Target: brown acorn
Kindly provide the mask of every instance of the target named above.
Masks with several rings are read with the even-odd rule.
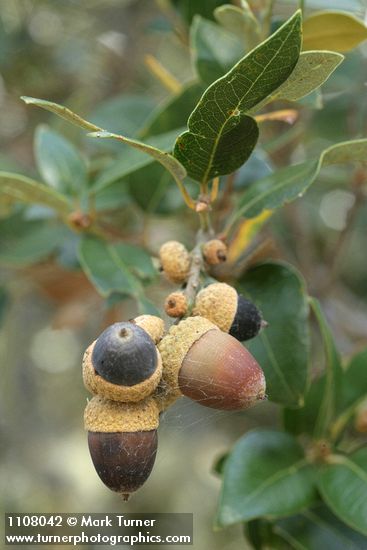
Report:
[[[205,261],[210,265],[216,265],[225,262],[227,258],[227,247],[221,240],[217,239],[213,239],[206,242],[203,246],[202,250]]]
[[[168,241],[162,245],[159,251],[159,256],[163,272],[168,280],[175,283],[184,283],[187,279],[189,274],[191,262],[191,258],[189,253],[184,245],[177,241]]]
[[[157,448],[157,430],[159,422],[159,411],[155,402],[152,398],[136,403],[118,403],[95,396],[87,405],[84,415],[85,428],[88,432],[88,442],[90,454],[95,468],[99,477],[108,488],[122,495],[125,501],[134,492],[142,486],[149,476],[154,464]]]
[[[168,333],[162,340],[159,345],[163,363],[163,372],[162,379],[171,390],[172,396],[185,395],[203,405],[217,409],[234,410],[246,409],[265,398],[265,378],[262,370],[252,355],[235,338],[221,331],[212,323],[206,319],[199,317],[190,317],[171,327]]]
[[[162,372],[162,361],[154,342],[148,333],[140,327],[131,322],[113,324],[105,330],[96,341],[87,348],[83,360],[83,380],[86,388],[93,394],[116,401],[129,402],[138,402],[153,393],[160,380]]]
[[[193,311],[193,315],[203,316],[211,321],[223,331],[228,333],[240,341],[246,341],[256,336],[263,327],[267,326],[267,322],[263,321],[261,312],[258,309],[251,301],[238,294],[234,288],[225,283],[213,283],[204,288],[197,294]]]
[[[182,317],[187,313],[188,307],[186,296],[183,292],[173,292],[167,296],[164,306],[165,312],[171,317],[177,318]]]

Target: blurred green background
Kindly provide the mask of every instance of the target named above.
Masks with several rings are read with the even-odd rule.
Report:
[[[19,220],[4,226],[6,205],[0,203],[0,282],[6,284],[8,295],[0,298],[2,324],[0,333],[1,377],[0,427],[1,435],[1,507],[3,512],[194,512],[195,549],[234,550],[246,547],[240,526],[213,533],[212,524],[221,482],[213,472],[214,460],[231,447],[240,435],[255,426],[278,426],[278,407],[268,402],[246,413],[225,413],[213,411],[182,399],[163,416],[159,433],[159,451],[150,481],[126,504],[104,487],[95,473],[88,452],[82,419],[87,397],[81,378],[81,359],[84,350],[107,323],[136,316],[136,304],[130,300],[107,305],[75,265],[72,242],[58,258],[26,259],[29,248],[22,253],[17,235]],[[182,14],[190,19],[189,5],[209,15],[213,6],[222,2],[177,2],[181,15],[168,1],[100,0],[78,1],[8,0],[0,4],[0,169],[36,175],[32,141],[36,125],[46,122],[90,156],[97,152],[92,172],[117,145],[100,149],[79,131],[44,112],[25,106],[18,98],[23,95],[45,98],[62,103],[81,113],[110,122],[109,128],[132,134],[169,93],[149,69],[145,55],[152,54],[182,83],[196,77],[190,57],[187,26]],[[367,208],[359,179],[366,176],[349,166],[325,169],[305,198],[277,212],[265,230],[265,238],[272,241],[272,256],[293,262],[305,276],[311,293],[320,297],[343,354],[349,356],[361,347],[367,334],[366,251]],[[331,143],[367,135],[366,112],[366,46],[347,54],[346,60],[323,88],[323,94],[305,99],[297,124],[285,129],[281,122],[263,130],[261,153],[265,159],[254,165],[252,178],[257,178],[265,166],[280,166],[314,156]],[[116,224],[144,236],[144,245],[154,255],[163,241],[176,237],[192,245],[194,219],[188,215],[175,188],[168,181],[164,207],[158,203],[145,209],[144,198],[135,197],[134,207],[122,207]],[[159,279],[146,291],[150,300],[160,307],[171,286]],[[363,18],[366,4],[357,0],[335,0],[332,7],[344,9]],[[299,6],[297,2],[275,2],[275,14],[282,19]],[[308,10],[329,7],[329,1],[306,1]],[[248,184],[249,170],[238,177],[235,185],[242,189]],[[40,217],[36,208],[28,209],[28,219]],[[126,108],[126,95],[132,107]]]

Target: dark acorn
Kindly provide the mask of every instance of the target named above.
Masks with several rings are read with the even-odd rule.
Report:
[[[158,360],[155,344],[150,336],[141,328],[135,324],[130,322],[121,322],[113,324],[109,327],[100,335],[95,344],[92,355],[92,363],[94,368],[99,375],[109,382],[113,384],[125,386],[133,386],[149,378],[154,372],[157,366]]]
[[[265,323],[260,312],[256,306],[249,300],[238,294],[237,309],[235,315],[228,333],[240,341],[246,341],[256,336]]]
[[[87,405],[84,416],[86,430],[88,430],[88,442],[91,458],[97,473],[104,484],[111,490],[121,494],[126,501],[131,494],[141,487],[148,478],[154,465],[158,444],[157,432],[159,413],[158,407],[153,399],[130,404],[113,402],[95,396]]]

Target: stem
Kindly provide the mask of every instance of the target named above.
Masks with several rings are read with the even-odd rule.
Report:
[[[305,7],[305,0],[299,0],[299,8],[301,9],[302,13],[302,15],[304,15]]]
[[[196,295],[200,286],[200,275],[204,268],[204,260],[202,252],[202,246],[205,242],[213,237],[213,233],[211,227],[206,230],[202,228],[198,231],[196,239],[196,244],[191,253],[191,265],[190,272],[185,290],[184,291],[187,300],[188,308],[188,313],[190,314],[195,302]],[[207,211],[205,214],[208,215]],[[203,212],[200,217],[204,214]]]

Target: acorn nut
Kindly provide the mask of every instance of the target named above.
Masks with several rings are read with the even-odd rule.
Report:
[[[227,257],[227,247],[221,240],[217,239],[213,239],[206,242],[203,246],[202,250],[205,261],[210,265],[216,265],[226,261]]]
[[[228,333],[240,341],[246,341],[256,336],[262,327],[267,326],[267,322],[263,321],[261,313],[253,303],[237,293],[236,289],[225,283],[213,283],[202,289],[197,295],[193,311],[193,315],[203,316],[211,321],[223,331]]]
[[[185,316],[188,310],[188,306],[186,297],[183,292],[173,292],[167,296],[164,306],[165,312],[171,317],[177,318]]]
[[[152,398],[136,403],[118,403],[95,396],[87,405],[84,415],[85,428],[88,432],[88,442],[91,458],[97,473],[104,484],[111,490],[121,494],[126,501],[131,494],[141,487],[151,473],[155,460],[157,449],[157,430],[159,422],[159,411],[155,402]]]
[[[152,339],[145,330],[131,322],[122,322],[114,324],[107,328],[93,344],[86,350],[83,360],[83,378],[85,386],[90,392],[115,401],[135,402],[143,399],[152,393],[159,383],[162,372],[162,363],[160,355]]]
[[[163,272],[168,280],[175,283],[182,283],[186,281],[188,277],[190,269],[191,259],[190,255],[185,246],[181,243],[177,241],[168,241],[161,246],[159,253],[160,260]]]
[[[242,410],[254,405],[257,401],[265,399],[265,378],[262,370],[254,358],[235,338],[221,331],[212,323],[206,319],[199,317],[190,317],[171,327],[169,331],[159,345],[163,363],[163,379],[171,389],[172,394],[178,395],[182,394],[205,406],[218,409],[231,410]]]

